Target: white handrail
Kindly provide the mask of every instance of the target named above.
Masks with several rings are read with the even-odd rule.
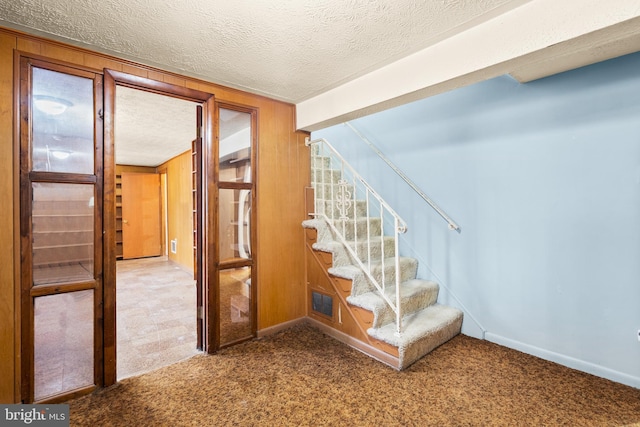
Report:
[[[402,313],[400,289],[401,277],[399,251],[399,233],[406,233],[407,227],[405,222],[382,198],[346,161],[324,138],[310,141],[308,137],[304,144],[312,147],[311,151],[312,183],[315,197],[314,210],[310,214],[324,219],[338,239],[393,311],[396,317],[396,334],[402,334]],[[393,241],[395,277],[393,281],[395,285],[395,302],[386,293],[385,249],[384,222],[387,216],[391,216],[394,228],[392,235]],[[372,258],[376,250],[372,248],[371,235],[371,221],[375,219],[371,214],[370,198],[378,201],[380,212],[380,281],[376,278],[373,269]],[[358,221],[366,221],[366,248],[361,252],[358,229]],[[353,243],[346,241],[347,223],[353,219]],[[365,203],[363,219],[358,217],[359,203]],[[347,182],[346,174],[352,176],[352,183]],[[336,182],[336,172],[341,173]],[[359,194],[365,199],[358,199]],[[326,193],[329,185],[329,194]]]
[[[424,200],[449,224],[449,229],[460,232],[460,227],[430,198],[409,178],[372,143],[349,122],[343,123],[348,127],[361,139],[395,172]]]

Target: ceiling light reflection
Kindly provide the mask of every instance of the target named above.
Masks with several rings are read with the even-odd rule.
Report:
[[[63,160],[69,157],[71,153],[70,151],[60,150],[51,150],[51,155],[56,158],[62,160]]]
[[[51,115],[59,115],[65,112],[67,108],[73,105],[70,101],[63,99],[55,97],[43,95],[34,95],[33,98],[35,107],[39,110],[46,114]]]

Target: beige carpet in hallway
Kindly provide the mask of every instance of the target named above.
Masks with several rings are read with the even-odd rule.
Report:
[[[163,367],[197,354],[196,317],[196,299],[195,284],[192,273],[187,272],[165,257],[155,257],[117,261],[117,377],[121,379]]]

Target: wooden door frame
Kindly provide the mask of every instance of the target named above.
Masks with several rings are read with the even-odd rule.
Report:
[[[215,206],[215,193],[208,190],[212,184],[214,175],[213,166],[214,159],[207,157],[213,144],[215,107],[213,94],[153,80],[105,68],[104,73],[104,226],[104,259],[103,263],[104,273],[104,386],[109,386],[117,382],[116,363],[116,247],[115,231],[116,227],[115,208],[115,174],[114,119],[116,86],[122,86],[203,104],[204,110],[203,142],[205,159],[204,192],[205,206]],[[204,267],[205,278],[201,284],[206,294],[209,287],[206,267],[213,262],[211,251],[207,250],[207,242],[214,240],[215,228],[207,227],[205,231],[203,247],[199,249],[205,258]],[[212,316],[206,316],[206,331],[211,331]],[[209,344],[205,341],[205,351]],[[204,312],[209,311],[205,304]],[[207,215],[208,218],[216,215]]]
[[[103,242],[101,230],[104,226],[101,215],[103,194],[103,147],[104,143],[100,113],[103,102],[103,88],[104,78],[100,73],[86,67],[16,50],[14,54],[14,109],[17,113],[14,118],[14,148],[16,154],[14,161],[16,178],[14,200],[16,204],[14,209],[16,228],[19,232],[16,246],[20,261],[14,265],[18,286],[15,298],[19,357],[16,357],[18,378],[15,389],[16,395],[24,402],[29,403],[34,400],[34,319],[32,297],[52,295],[83,290],[93,290],[96,295],[103,295]],[[94,186],[95,203],[94,222],[94,280],[77,283],[48,285],[36,290],[32,289],[32,273],[25,270],[24,259],[31,265],[32,258],[30,238],[32,232],[30,222],[32,188],[24,188],[25,182],[32,182],[32,175],[39,182],[90,184]],[[47,178],[44,172],[31,171],[31,156],[28,149],[31,142],[31,112],[26,109],[31,91],[31,76],[24,68],[33,66],[53,71],[84,77],[93,80],[94,108],[93,124],[94,128],[94,174],[56,173],[57,178]],[[94,372],[94,385],[45,398],[37,403],[53,403],[86,394],[103,385],[104,370],[102,331],[96,326],[103,323],[100,298],[94,296],[94,346],[93,350]],[[29,217],[25,215],[26,206],[29,206]]]
[[[257,230],[258,206],[257,199],[258,155],[258,120],[259,108],[231,102],[216,100],[215,107],[216,128],[219,132],[219,109],[225,109],[249,114],[251,118],[251,148],[250,152],[251,176],[250,190],[251,194],[251,208],[250,220],[251,228],[250,238],[251,256],[249,261],[242,260],[220,261],[219,244],[214,245],[215,273],[214,271],[215,281],[212,285],[217,291],[209,294],[208,305],[216,307],[216,319],[218,326],[215,330],[210,331],[210,342],[213,351],[239,343],[255,337],[257,333],[257,301],[258,297],[257,284],[258,271],[257,252]],[[218,289],[219,283],[218,277],[221,271],[240,267],[251,267],[250,307],[251,317],[251,336],[221,345],[220,338],[220,331],[218,319],[220,312],[219,307],[221,302]],[[212,189],[218,196],[220,189],[235,190],[247,189],[243,183],[222,182],[219,177],[220,173],[219,156],[219,134],[216,133],[215,138],[216,143],[212,152],[215,159],[215,179],[209,181],[216,187]],[[212,219],[216,222],[209,225],[217,231],[219,227],[220,214],[216,214]],[[216,209],[218,209],[218,200],[216,200]]]

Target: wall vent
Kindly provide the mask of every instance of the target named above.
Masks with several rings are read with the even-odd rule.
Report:
[[[312,291],[312,310],[321,314],[331,317],[333,317],[333,299],[331,296],[324,294],[318,292]]]

